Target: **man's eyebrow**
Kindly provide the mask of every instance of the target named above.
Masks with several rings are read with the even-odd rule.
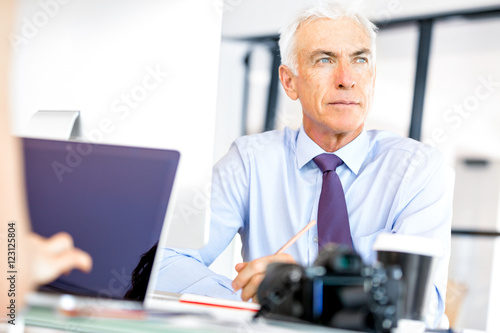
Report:
[[[338,53],[320,49],[312,52],[310,58],[315,58],[315,57],[323,55],[334,58],[338,57]],[[364,54],[369,55],[371,55],[371,50],[368,48],[364,48],[350,54],[351,57],[354,57],[359,56]]]
[[[367,55],[371,55],[371,50],[367,48],[364,48],[355,52],[351,53],[351,56],[354,57],[365,54]]]
[[[314,50],[316,51],[312,52],[310,58],[315,58],[317,56],[321,55],[325,55],[331,57],[337,57],[337,53],[325,50],[324,50],[318,49],[320,50]]]

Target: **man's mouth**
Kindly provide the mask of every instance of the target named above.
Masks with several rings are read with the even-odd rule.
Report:
[[[331,105],[342,106],[355,106],[359,105],[359,103],[355,101],[349,100],[337,100],[335,101],[330,103]]]

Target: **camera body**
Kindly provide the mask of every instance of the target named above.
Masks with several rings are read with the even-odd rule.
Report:
[[[269,318],[292,321],[301,321],[339,328],[370,332],[390,332],[390,329],[396,326],[404,304],[404,282],[401,269],[395,266],[385,268],[378,264],[374,266],[365,265],[360,257],[349,248],[331,244],[323,249],[312,267],[305,268],[295,264],[276,263],[269,266],[265,277],[258,289],[257,296],[262,307],[259,315]]]

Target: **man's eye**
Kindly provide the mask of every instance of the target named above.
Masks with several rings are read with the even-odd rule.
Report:
[[[331,61],[327,58],[323,58],[318,61],[321,63],[328,63]]]
[[[357,58],[356,61],[358,63],[367,63],[367,59],[365,58]]]

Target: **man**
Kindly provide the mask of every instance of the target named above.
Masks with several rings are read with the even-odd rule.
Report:
[[[345,196],[351,244],[367,263],[373,263],[375,255],[371,245],[381,232],[408,234],[434,238],[440,240],[446,253],[439,261],[434,286],[432,309],[426,310],[433,316],[434,326],[438,323],[443,312],[448,267],[453,183],[452,173],[445,165],[441,154],[429,146],[383,131],[364,131],[364,123],[372,102],[376,75],[375,60],[375,27],[350,4],[331,3],[312,7],[302,13],[282,30],[280,40],[282,64],[279,70],[281,83],[287,95],[294,100],[299,99],[303,109],[303,126],[298,130],[273,131],[237,139],[228,152],[215,166],[213,176],[212,221],[209,245],[199,251],[165,249],[158,289],[179,292],[191,292],[222,297],[232,297],[232,290],[241,291],[241,299],[248,300],[254,296],[269,263],[280,261],[311,265],[316,258],[318,251],[318,239],[323,236],[316,227],[310,230],[282,255],[272,255],[288,240],[310,221],[318,218],[318,206],[322,191],[323,175],[316,157],[326,153],[334,153],[342,162],[335,170],[340,180]],[[227,280],[210,272],[206,267],[223,251],[237,231],[241,235],[243,246],[242,252],[245,262],[235,266],[238,273],[230,287]]]

